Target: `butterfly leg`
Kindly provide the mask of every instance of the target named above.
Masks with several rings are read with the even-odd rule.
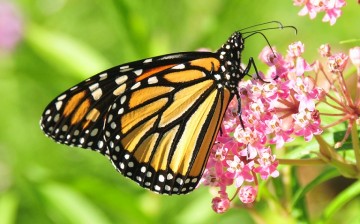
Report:
[[[238,103],[238,114],[240,122],[241,125],[243,129],[245,129],[243,121],[241,115],[242,114],[241,107],[241,98],[239,92],[237,92],[235,93]]]
[[[256,74],[258,78],[260,78],[262,80],[260,76],[259,75],[258,71],[253,58],[251,57],[250,57],[247,65],[243,71],[240,78],[241,80],[246,74],[247,76],[251,68],[251,66],[253,66]],[[238,112],[240,123],[243,129],[245,129],[243,121],[241,117],[242,112],[241,109],[241,98],[239,92],[237,92],[235,93],[238,103]]]
[[[259,74],[258,70],[254,61],[253,57],[250,57],[247,65],[243,72],[243,73],[241,77],[241,79],[246,75],[248,75],[251,68],[251,66],[253,66],[256,74],[258,78],[262,80],[263,81]]]
[[[264,80],[263,79],[260,75],[257,68],[253,58],[251,57],[250,57],[247,65],[243,72],[242,76],[240,77],[242,78],[246,75],[248,75],[251,68],[251,66],[253,66],[256,74],[257,78],[266,83],[270,83]],[[278,78],[277,76],[274,80]]]

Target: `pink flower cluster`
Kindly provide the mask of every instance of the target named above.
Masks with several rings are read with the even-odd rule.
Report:
[[[326,60],[326,66],[322,66],[320,62],[316,62],[316,75],[324,80],[322,84],[327,90],[325,95],[327,100],[322,101],[323,107],[325,104],[328,108],[328,111],[319,114],[323,117],[331,117],[332,122],[327,124],[323,124],[323,128],[325,129],[347,122],[347,127],[343,139],[335,143],[334,147],[337,148],[341,147],[347,140],[351,134],[352,127],[359,123],[360,113],[360,48],[359,46],[351,48],[348,55],[342,52],[336,53],[332,53],[329,44],[325,44],[320,47],[320,53]],[[349,59],[356,68],[357,73],[349,71],[345,72]],[[356,86],[354,82],[348,80],[357,80]],[[358,77],[351,77],[356,76]]]
[[[299,13],[300,16],[305,16],[303,15],[309,14],[310,19],[314,19],[319,12],[325,12],[325,15],[322,20],[324,22],[330,22],[330,25],[334,25],[336,21],[342,14],[341,8],[345,6],[346,4],[345,0],[293,0],[295,6],[303,6]]]
[[[278,162],[270,147],[265,144],[273,144],[280,149],[285,143],[293,140],[295,136],[302,136],[306,141],[310,141],[314,135],[321,134],[319,114],[315,107],[315,103],[323,96],[323,91],[316,86],[313,79],[303,74],[313,69],[301,56],[305,48],[302,43],[298,42],[291,45],[285,57],[268,47],[264,48],[260,55],[261,60],[269,66],[267,75],[259,74],[263,80],[257,78],[240,82],[239,89],[241,100],[241,114],[238,113],[238,99],[234,98],[229,105],[222,126],[222,134],[219,134],[213,148],[204,174],[201,183],[205,185],[219,188],[218,194],[213,201],[213,210],[219,213],[224,212],[230,207],[230,202],[233,198],[229,199],[226,190],[228,186],[234,186],[237,190],[238,197],[244,203],[252,203],[256,199],[258,188],[258,176],[263,180],[279,176],[278,168]],[[243,123],[241,125],[240,116]]]

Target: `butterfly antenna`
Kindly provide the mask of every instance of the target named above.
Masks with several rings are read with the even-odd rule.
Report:
[[[239,30],[240,31],[242,31],[252,28],[265,25],[269,24],[273,24],[274,23],[278,24],[278,27],[276,28],[281,29],[284,27],[282,23],[278,21],[268,21],[270,22],[266,22],[250,26]]]
[[[252,26],[248,27],[244,29],[241,30],[244,30],[250,28],[259,26],[272,23],[278,23],[279,25],[279,27],[271,27],[254,30],[252,31],[242,32],[242,34],[244,34],[251,33],[243,38],[246,39],[256,34],[260,34],[265,40],[270,48],[270,49],[274,55],[275,56],[276,56],[274,51],[268,39],[267,38],[261,31],[277,29],[281,29],[290,28],[294,30],[295,31],[295,35],[297,34],[297,30],[296,27],[292,26],[283,26],[282,23],[281,23],[277,21],[270,21],[272,22],[268,22]]]
[[[264,38],[271,50],[274,55],[275,55],[275,53],[272,48],[270,43],[266,36],[261,32],[259,31],[253,31],[252,33],[245,37],[244,38],[244,39],[248,39],[247,38],[252,36],[256,34],[260,34]]]

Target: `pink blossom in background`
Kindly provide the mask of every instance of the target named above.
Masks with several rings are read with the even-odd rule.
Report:
[[[3,51],[9,51],[13,50],[20,40],[21,40],[23,32],[23,25],[19,10],[18,9],[13,3],[5,1],[0,1],[0,52]]]
[[[243,202],[245,204],[251,203],[255,201],[257,194],[257,187],[249,186],[243,186],[239,191],[239,197],[242,203]]]
[[[328,57],[328,65],[330,72],[341,72],[344,70],[348,60],[348,56],[343,53],[339,53],[332,55]]]
[[[349,51],[349,56],[351,60],[351,61],[359,70],[360,64],[360,48],[358,45],[357,47],[351,48]]]
[[[310,19],[314,19],[316,17],[317,13],[324,12],[325,12],[325,14],[322,20],[324,22],[329,22],[331,26],[332,24],[333,26],[336,22],[336,21],[342,14],[341,8],[345,6],[346,4],[345,0],[293,0],[293,5],[298,6],[302,7],[302,8],[298,14],[302,16],[309,14]]]
[[[331,54],[331,48],[329,44],[324,44],[320,46],[319,51],[321,56],[324,57],[329,57]]]
[[[230,201],[228,197],[226,192],[224,192],[220,191],[218,197],[213,198],[212,203],[212,207],[215,212],[219,213],[223,213],[227,211],[230,207]]]
[[[338,148],[342,146],[350,136],[353,125],[358,125],[360,114],[359,106],[360,104],[360,47],[354,47],[349,50],[349,56],[342,52],[334,53],[329,52],[325,56],[322,52],[324,48],[322,44],[320,50],[320,54],[327,59],[327,66],[317,66],[316,75],[318,76],[322,75],[325,77],[326,83],[329,89],[325,94],[326,98],[330,98],[333,103],[329,103],[328,101],[321,102],[332,109],[325,113],[320,113],[312,115],[315,116],[331,116],[334,121],[322,127],[326,129],[346,122],[347,129],[346,130],[342,140],[335,143],[333,148]],[[345,73],[346,68],[352,66],[348,64],[349,58],[353,65],[357,68],[355,73],[351,71]],[[347,73],[348,77],[355,75],[357,80],[356,83],[347,81],[344,75]]]

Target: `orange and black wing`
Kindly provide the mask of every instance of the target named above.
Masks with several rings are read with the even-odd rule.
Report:
[[[229,90],[218,83],[214,76],[220,69],[220,62],[217,58],[215,53],[203,52],[189,52],[161,56],[118,66],[98,74],[70,89],[59,96],[46,108],[41,120],[41,127],[48,136],[61,143],[95,150],[109,156],[112,162],[121,173],[137,182],[141,186],[160,193],[173,194],[184,194],[194,189],[198,183],[200,179],[208,158],[210,149],[218,132],[224,113],[232,95]]]

